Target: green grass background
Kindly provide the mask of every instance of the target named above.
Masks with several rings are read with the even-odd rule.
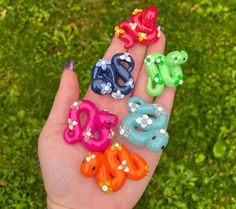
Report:
[[[46,0],[0,0],[0,176],[0,208],[15,208],[19,209],[28,208],[45,208],[45,193],[40,171],[37,153],[37,144],[38,136],[49,112],[59,81],[64,66],[69,57],[73,58],[76,71],[79,78],[83,96],[89,83],[89,73],[93,65],[104,53],[113,35],[114,26],[120,21],[128,18],[134,8],[145,8],[149,5],[157,5],[159,9],[158,23],[164,27],[167,39],[166,52],[183,49],[189,53],[189,60],[183,67],[185,78],[184,85],[178,88],[173,111],[169,126],[170,142],[147,189],[135,208],[139,209],[176,208],[196,208],[203,209],[207,208],[228,209],[236,208],[236,166],[235,162],[236,148],[236,121],[235,116],[236,94],[236,71],[235,66],[236,38],[236,8],[235,1],[221,0],[187,0],[183,1],[163,0],[156,1],[150,0],[129,1],[115,0],[70,0],[66,1]],[[71,30],[70,25],[73,21],[77,26],[79,30]],[[6,17],[3,10],[7,11]]]

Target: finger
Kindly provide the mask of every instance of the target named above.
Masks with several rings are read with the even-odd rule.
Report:
[[[143,62],[144,58],[145,60],[146,51],[147,47],[138,43],[136,44],[132,47],[132,48],[128,50],[128,52],[132,58],[133,58],[135,62],[135,66],[133,72],[132,70],[132,75],[136,84],[137,80],[137,79],[140,72],[142,68]]]
[[[138,80],[137,80],[133,95],[136,96],[143,98],[146,102],[152,102],[153,98],[153,97],[147,94],[146,90],[146,86],[148,78],[148,77],[147,73],[145,69],[145,65],[143,61],[143,63],[142,68],[138,76]],[[165,48],[165,36],[162,32],[162,34],[159,40],[155,43],[149,46],[147,50],[147,55],[152,53],[155,52],[163,53]]]
[[[53,105],[49,115],[48,122],[58,123],[61,124],[66,122],[67,121],[67,117],[68,111],[70,107],[74,101],[78,100],[79,96],[79,86],[76,74],[73,71],[73,66],[72,61],[69,61],[62,75],[57,93],[55,97]]]
[[[114,37],[104,56],[104,60],[105,59],[111,60],[114,55],[118,53],[127,52],[127,51],[124,47],[124,42],[123,42],[115,36]]]
[[[176,88],[173,88],[165,87],[163,92],[155,101],[155,103],[162,105],[166,110],[169,116],[170,116],[170,115],[172,108],[174,100],[174,99]]]

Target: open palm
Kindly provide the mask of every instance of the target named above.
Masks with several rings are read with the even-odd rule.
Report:
[[[121,209],[126,208],[132,208],[138,201],[145,189],[155,169],[160,157],[160,153],[154,153],[146,148],[136,146],[121,138],[118,132],[118,125],[115,131],[115,136],[112,142],[119,142],[125,145],[130,151],[138,154],[146,160],[150,167],[149,175],[141,180],[137,181],[128,179],[122,188],[116,192],[109,194],[101,192],[96,182],[94,177],[90,178],[83,176],[80,172],[80,164],[89,151],[87,150],[79,143],[72,145],[66,143],[63,138],[63,133],[67,125],[67,115],[72,103],[79,99],[79,86],[76,75],[72,70],[65,70],[62,76],[60,85],[52,108],[48,119],[43,129],[39,138],[39,156],[45,187],[47,194],[48,208],[81,208],[86,209],[101,208],[105,209],[117,208]],[[147,102],[153,102],[153,97],[147,96],[146,89],[147,75],[143,65],[146,55],[155,51],[163,53],[165,45],[165,37],[163,33],[158,42],[153,44],[148,47],[137,44],[132,48],[127,51],[123,46],[125,44],[118,39],[114,37],[103,59],[111,59],[114,54],[122,52],[128,52],[133,58],[135,62],[135,68],[132,73],[136,85],[134,91],[125,98],[121,100],[114,100],[110,95],[100,96],[96,94],[89,88],[84,99],[90,100],[96,104],[99,110],[106,109],[113,113],[118,115],[120,124],[124,117],[128,114],[127,103],[129,97],[134,96],[138,96],[142,98]],[[165,107],[170,116],[172,105],[174,98],[175,89],[165,88],[164,93],[155,100],[154,102],[161,104]]]

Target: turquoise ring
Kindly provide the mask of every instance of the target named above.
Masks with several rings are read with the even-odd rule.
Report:
[[[151,151],[155,152],[159,152],[164,149],[167,145],[169,136],[166,130],[168,122],[168,115],[166,111],[163,106],[156,104],[149,104],[144,102],[144,100],[138,97],[131,97],[128,101],[128,107],[130,114],[125,117],[122,122],[120,126],[120,134],[126,139],[132,143],[139,146],[148,147]]]

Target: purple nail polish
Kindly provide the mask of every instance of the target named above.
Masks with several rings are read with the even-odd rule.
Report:
[[[72,59],[69,59],[66,65],[65,70],[69,70],[73,71],[73,63]]]

